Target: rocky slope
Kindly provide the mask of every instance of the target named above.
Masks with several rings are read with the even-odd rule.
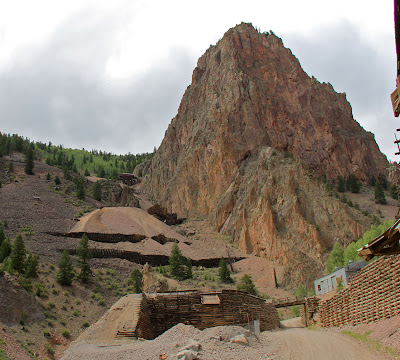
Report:
[[[388,160],[379,150],[372,133],[367,132],[353,119],[351,108],[344,94],[337,94],[330,84],[320,83],[306,74],[291,51],[283,46],[282,40],[271,33],[260,34],[251,25],[243,23],[228,31],[216,46],[211,46],[199,60],[192,77],[192,83],[184,94],[177,115],[172,121],[161,145],[147,170],[146,192],[180,217],[194,216],[207,217],[215,228],[231,236],[242,248],[295,268],[301,263],[321,269],[321,255],[337,239],[348,241],[360,235],[367,221],[345,211],[337,201],[326,196],[325,189],[314,183],[304,166],[293,165],[290,169],[282,168],[276,174],[271,169],[272,148],[303,160],[316,175],[325,175],[329,178],[355,173],[359,180],[365,180],[371,175],[377,176],[383,172]]]

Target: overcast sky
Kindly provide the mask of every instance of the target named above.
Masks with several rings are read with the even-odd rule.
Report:
[[[345,92],[353,108],[354,117],[365,129],[374,133],[381,149],[390,159],[395,160],[394,132],[400,125],[400,120],[393,117],[390,96],[395,87],[396,67],[393,15],[393,0],[338,0],[331,2],[316,0],[278,0],[217,1],[205,0],[201,2],[186,0],[153,1],[125,0],[0,0],[0,132],[18,133],[36,141],[51,142],[69,147],[104,150],[116,153],[150,152],[160,144],[169,123],[176,114],[182,95],[191,81],[191,75],[198,58],[230,28],[243,21],[250,22],[262,31],[273,30],[294,53],[309,76],[315,76],[320,82],[330,82],[338,92]]]

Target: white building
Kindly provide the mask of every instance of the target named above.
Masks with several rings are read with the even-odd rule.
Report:
[[[346,266],[340,269],[338,269],[334,272],[325,276],[314,281],[315,292],[317,296],[318,295],[327,293],[336,289],[339,282],[341,281],[343,286],[346,286],[360,269],[367,265],[367,262],[363,261],[359,261],[355,263],[351,262]]]

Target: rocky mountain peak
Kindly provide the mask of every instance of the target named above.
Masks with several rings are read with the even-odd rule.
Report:
[[[298,213],[298,225],[301,218],[311,225],[315,251],[321,255],[329,241],[325,225],[343,232],[340,224],[319,224],[309,218],[321,210],[328,213],[330,218],[337,207],[317,202],[308,216],[310,197],[298,195],[303,191],[312,191],[301,176],[308,176],[297,167],[291,169],[292,182],[286,182],[289,189],[282,188],[282,203],[292,203],[291,212],[274,210],[274,190],[277,186],[276,179],[284,179],[283,170],[272,176],[271,167],[277,169],[274,157],[262,155],[275,150],[302,160],[317,175],[325,175],[329,178],[354,173],[361,182],[373,174],[376,178],[386,167],[387,159],[379,150],[372,133],[367,132],[353,119],[351,107],[344,94],[336,93],[330,84],[321,83],[304,72],[295,56],[283,44],[282,40],[272,33],[260,33],[250,24],[243,23],[227,31],[215,46],[211,46],[199,60],[193,72],[192,82],[184,94],[177,114],[169,126],[162,143],[148,170],[147,192],[171,212],[177,212],[179,217],[206,216],[217,229],[231,235],[244,249],[275,260],[285,248],[284,243],[295,236],[296,229],[285,227],[285,220],[293,219],[293,211]],[[358,236],[361,232],[360,225],[348,214],[348,218],[345,238]],[[255,241],[260,241],[260,230],[264,246],[255,247]],[[252,182],[253,191],[248,194],[246,189]],[[274,246],[266,245],[273,238]],[[286,199],[288,193],[296,199]],[[267,178],[270,188],[265,189]],[[279,220],[276,213],[282,214]],[[314,233],[316,227],[321,230]]]

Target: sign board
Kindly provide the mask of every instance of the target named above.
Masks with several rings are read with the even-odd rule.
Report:
[[[210,305],[213,304],[220,304],[220,299],[218,295],[216,294],[203,294],[205,295],[201,295],[201,303],[204,304]]]

